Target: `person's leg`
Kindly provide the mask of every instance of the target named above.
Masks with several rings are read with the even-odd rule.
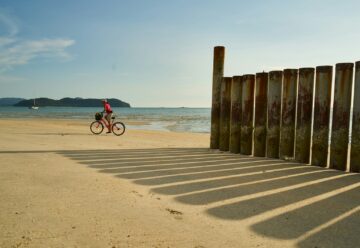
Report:
[[[111,115],[113,114],[110,113],[108,114],[107,114],[105,118],[106,118],[107,122],[108,126],[107,124],[108,132],[109,134],[111,131]]]

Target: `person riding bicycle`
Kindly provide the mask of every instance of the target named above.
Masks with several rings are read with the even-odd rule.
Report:
[[[111,129],[110,131],[111,125],[111,120],[113,111],[112,110],[110,105],[106,99],[103,99],[102,101],[104,108],[104,112],[103,110],[104,116],[104,120],[105,118],[108,124],[107,127],[108,128],[108,132],[106,133],[111,133]]]

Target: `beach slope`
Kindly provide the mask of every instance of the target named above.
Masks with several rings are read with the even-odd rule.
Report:
[[[284,161],[235,155],[208,150],[209,134],[132,130],[127,130],[124,136],[118,137],[111,134],[91,135],[87,122],[71,120],[21,120],[1,119],[0,152],[0,247],[198,247],[360,247],[360,239],[357,233],[360,222],[360,178],[358,174],[351,174]]]

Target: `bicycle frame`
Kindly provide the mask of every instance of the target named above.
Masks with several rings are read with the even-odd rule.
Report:
[[[106,119],[104,118],[103,118],[100,120],[98,121],[101,122],[103,125],[109,129],[110,129],[112,125],[112,121],[108,124]]]

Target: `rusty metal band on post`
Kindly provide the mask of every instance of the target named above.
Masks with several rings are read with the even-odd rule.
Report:
[[[351,106],[351,92],[353,77],[353,71],[354,63],[341,63],[336,65],[335,84],[333,112],[332,129],[330,151],[330,168],[341,170],[345,171],[346,169],[349,138],[350,104]]]
[[[313,98],[314,74],[315,70],[314,68],[299,68],[298,91],[297,113],[296,132],[295,158],[295,159],[300,162],[308,164],[310,159],[311,131],[312,106]]]
[[[350,171],[353,172],[360,172],[360,61],[358,61],[355,65],[355,76],[354,99],[353,112],[352,129],[351,146],[350,167]]]
[[[253,131],[254,123],[253,125],[254,99],[254,95],[255,75],[243,75],[242,92],[242,108],[241,127],[241,131],[240,150],[242,154],[248,155],[252,155],[253,139]]]
[[[269,71],[268,94],[268,114],[267,137],[267,143],[266,148],[267,157],[274,158],[279,158],[279,153],[280,131],[280,127],[281,105],[281,97],[282,81],[283,71]]]
[[[266,153],[266,142],[267,126],[266,128],[267,120],[267,99],[268,77],[268,73],[263,72],[263,73],[256,73],[255,106],[255,117],[254,140],[254,156],[265,157]]]
[[[296,100],[296,94],[298,74],[298,69],[285,69],[283,73],[283,80],[282,103],[281,125],[280,138],[280,158],[286,158],[288,157],[293,158],[294,154],[295,122]]]
[[[231,95],[232,77],[224,77],[221,86],[221,96],[220,117],[220,130],[219,145],[219,149],[222,151],[228,151],[229,149],[230,126],[230,122],[231,100]]]
[[[225,48],[221,46],[214,47],[213,71],[212,92],[212,100],[211,119],[211,123],[210,146],[211,149],[218,149],[219,147],[220,120],[220,98],[221,84],[224,73]]]
[[[329,143],[329,134],[330,112],[331,90],[332,81],[333,67],[331,66],[317,66],[316,69],[315,94],[314,109],[313,134],[311,164],[317,166],[326,167],[327,163]]]
[[[240,153],[240,144],[241,122],[241,91],[242,77],[240,76],[234,76],[232,81],[231,94],[231,106],[230,127],[230,134],[229,151],[233,153]]]

